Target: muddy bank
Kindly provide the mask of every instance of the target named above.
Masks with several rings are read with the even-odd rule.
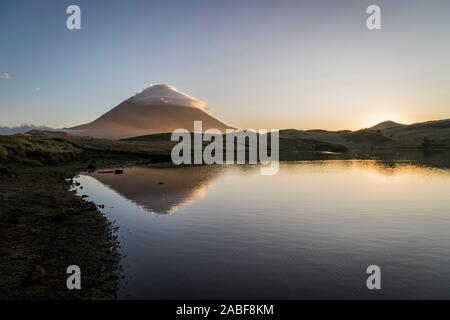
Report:
[[[86,164],[70,164],[72,165],[34,167],[15,165],[6,167],[0,175],[0,269],[0,299],[109,299],[114,298],[118,289],[119,263],[118,244],[114,236],[113,227],[97,208],[95,204],[86,202],[69,190],[73,181],[69,179],[82,170],[86,170]],[[66,284],[67,277],[66,270],[69,265],[78,265],[81,269],[81,290],[68,290]]]

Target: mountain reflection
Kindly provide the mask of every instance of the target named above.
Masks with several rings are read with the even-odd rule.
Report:
[[[125,168],[123,174],[106,173],[97,172],[86,174],[107,186],[145,210],[152,213],[165,214],[174,213],[182,206],[202,198],[212,186],[213,181],[224,171],[226,166],[206,166],[158,167],[135,167]],[[442,170],[442,174],[448,175],[449,162],[447,157],[443,157],[443,153],[431,156],[414,158],[410,156],[401,161],[392,160],[388,157],[381,157],[377,160],[338,160],[285,162],[281,164],[277,179],[283,179],[282,185],[287,188],[291,187],[300,190],[297,182],[292,186],[290,176],[297,174],[305,177],[312,172],[319,171],[324,173],[333,172],[337,170],[351,174],[352,171],[364,169],[366,175],[372,173],[376,176],[385,177],[399,175],[420,173],[424,170]],[[259,166],[234,166],[229,168],[240,176],[253,175],[255,170],[259,172]],[[267,184],[276,177],[263,177],[253,187],[257,188],[258,183]],[[313,184],[304,179],[302,188],[314,188]]]
[[[128,199],[147,211],[152,213],[165,214],[174,213],[182,206],[186,204],[202,198],[210,187],[213,180],[220,171],[220,167],[202,166],[193,166],[191,167],[170,167],[160,168],[138,167],[126,168],[123,174],[105,173],[98,172],[89,174],[89,175]]]

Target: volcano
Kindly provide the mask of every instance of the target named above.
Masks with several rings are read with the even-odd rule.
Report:
[[[202,121],[202,126],[204,131],[210,129],[217,129],[223,132],[230,127],[211,116],[208,112],[210,112],[206,104],[195,98],[181,92],[171,85],[159,84],[147,88],[137,93],[97,119],[89,123],[70,128],[68,132],[73,135],[110,139],[120,139],[159,133],[169,133],[180,128],[194,132],[194,121]]]

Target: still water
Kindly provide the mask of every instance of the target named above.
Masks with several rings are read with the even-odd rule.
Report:
[[[373,161],[304,161],[281,164],[279,174],[272,176],[261,176],[259,168],[250,166],[142,167],[125,168],[123,175],[104,173],[81,174],[77,179],[83,187],[78,193],[89,195],[89,200],[105,205],[104,212],[119,227],[118,236],[124,257],[122,263],[124,278],[118,297],[124,299],[294,299],[327,298],[450,298],[450,170],[416,166],[400,162],[387,165]],[[374,264],[381,267],[382,290],[369,291],[366,286],[366,267]]]

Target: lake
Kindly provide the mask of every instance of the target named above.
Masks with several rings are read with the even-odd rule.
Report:
[[[118,297],[122,299],[310,299],[347,298],[351,299],[416,298],[450,298],[450,170],[416,165],[405,162],[381,162],[361,160],[331,161],[281,162],[279,173],[273,176],[261,176],[258,166],[129,167],[120,175],[105,173],[83,173],[75,179],[84,187],[77,193],[89,195],[88,199],[104,206],[103,213],[120,228],[117,233],[123,257],[122,264],[124,277]],[[366,286],[368,265],[378,265],[381,269],[382,290],[368,290]]]

